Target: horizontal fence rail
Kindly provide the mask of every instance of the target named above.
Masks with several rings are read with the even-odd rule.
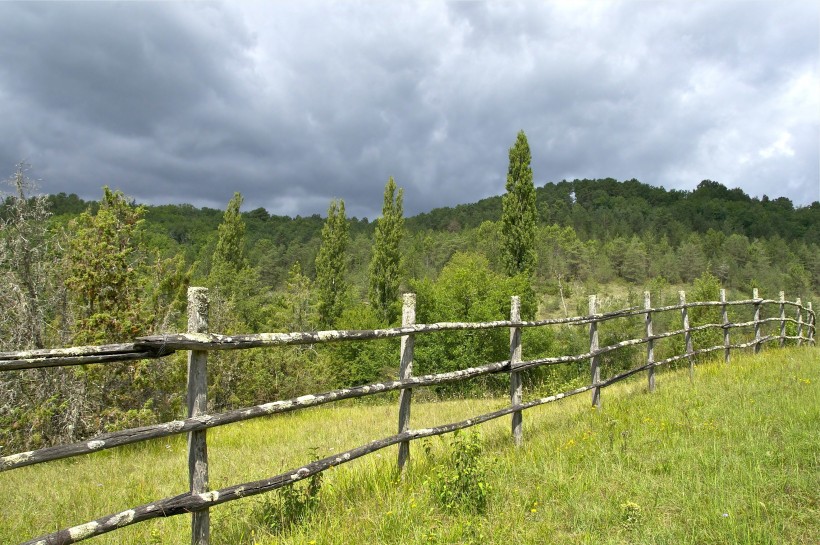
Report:
[[[449,433],[512,414],[514,444],[521,445],[521,411],[592,390],[594,405],[600,406],[600,390],[643,371],[649,371],[649,392],[654,390],[654,368],[688,359],[692,373],[696,356],[724,350],[726,363],[731,349],[753,348],[756,353],[763,344],[777,341],[781,347],[788,340],[815,345],[816,319],[810,303],[785,301],[782,291],[778,301],[759,298],[756,290],[751,300],[727,301],[721,289],[721,301],[686,302],[682,291],[680,304],[651,308],[648,292],[644,306],[597,314],[597,300],[590,297],[590,315],[569,318],[528,321],[518,319],[517,298],[513,298],[510,320],[475,323],[446,322],[431,324],[414,324],[415,295],[406,295],[402,326],[375,330],[354,330],[238,335],[222,335],[207,333],[207,290],[191,287],[189,294],[189,333],[138,338],[130,344],[0,353],[0,371],[119,362],[163,357],[177,350],[190,350],[189,372],[204,376],[208,350],[231,350],[348,341],[359,341],[402,337],[400,379],[306,395],[216,414],[202,414],[201,409],[193,410],[187,419],[107,433],[84,441],[0,457],[0,472],[185,432],[200,445],[189,452],[190,491],[146,504],[25,542],[29,544],[69,544],[146,520],[189,513],[193,514],[192,543],[208,544],[208,508],[240,498],[271,491],[393,445],[400,444],[399,468],[409,459],[409,445],[412,440]],[[240,484],[213,491],[207,490],[207,458],[204,432],[209,428],[343,400],[363,397],[398,390],[404,393],[398,433],[266,479]],[[409,429],[410,388],[435,386],[503,372],[511,373],[511,399],[509,407],[461,421],[432,428]],[[510,328],[510,359],[451,372],[412,376],[413,342],[414,335],[445,331],[480,330]],[[590,325],[590,349],[587,353],[522,360],[520,328],[552,325]],[[535,367],[590,361],[592,375],[589,384],[571,390],[523,402],[519,373]],[[599,323],[641,315],[645,317],[645,336],[599,347],[597,328]],[[600,379],[601,355],[647,343],[647,362],[606,379]],[[685,352],[654,362],[654,341],[680,336],[685,336]],[[723,322],[689,326],[688,308],[721,307]],[[681,311],[684,328],[653,334],[653,318],[670,311]],[[723,330],[723,344],[693,350],[691,334],[709,330]],[[755,318],[751,321],[731,323],[727,316],[727,306],[752,306]],[[753,340],[730,343],[729,330],[754,328]],[[760,318],[762,305],[779,305],[778,317]],[[761,324],[780,323],[779,335],[762,335]],[[189,397],[193,391],[203,392],[201,384],[189,378]],[[786,317],[784,307],[797,307],[797,318]],[[786,335],[786,324],[796,324],[796,335]]]

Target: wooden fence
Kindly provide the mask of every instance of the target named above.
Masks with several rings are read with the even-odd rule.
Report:
[[[384,329],[226,335],[207,332],[208,301],[206,288],[190,288],[188,294],[188,332],[184,334],[143,337],[130,344],[0,353],[0,371],[126,361],[162,357],[178,350],[188,350],[188,419],[108,433],[89,440],[0,457],[0,472],[124,445],[184,433],[188,433],[189,491],[139,506],[24,542],[33,545],[69,544],[153,518],[192,514],[192,544],[205,545],[209,542],[209,507],[273,490],[398,443],[398,468],[403,469],[410,457],[410,441],[445,434],[511,414],[514,445],[523,444],[522,411],[591,390],[592,403],[600,408],[603,388],[641,372],[648,371],[648,391],[655,391],[655,368],[681,360],[688,360],[690,378],[694,377],[695,355],[721,351],[729,364],[731,349],[752,348],[757,354],[764,343],[775,342],[781,347],[788,341],[815,346],[816,318],[811,303],[788,302],[781,291],[779,300],[761,299],[756,289],[751,300],[727,301],[724,289],[720,294],[720,301],[687,302],[682,291],[677,305],[652,308],[648,291],[643,306],[599,314],[597,297],[589,296],[589,316],[521,322],[519,297],[512,297],[510,320],[479,323],[415,324],[415,295],[405,293],[401,327]],[[263,480],[238,484],[217,490],[208,490],[207,428],[358,397],[400,390],[398,433]],[[207,351],[392,338],[401,337],[400,369],[398,380],[330,391],[214,414],[206,414],[207,371]],[[510,405],[503,409],[434,428],[410,429],[411,389],[449,383],[494,373],[510,373]],[[412,375],[414,335],[443,331],[493,329],[510,328],[510,359],[451,372],[419,376]],[[582,354],[524,360],[522,356],[521,328],[557,325],[589,326],[589,352]],[[528,401],[523,400],[521,372],[534,367],[589,360],[591,381],[583,387]],[[599,347],[598,324],[641,315],[645,317],[645,336]],[[601,380],[601,356],[638,344],[647,344],[645,363]],[[684,336],[683,353],[655,361],[654,351],[656,340]],[[721,322],[690,326],[689,309],[714,306],[721,309]],[[682,328],[655,334],[652,319],[659,313],[679,311]],[[723,344],[694,350],[691,334],[708,330],[723,330]],[[755,314],[752,321],[731,323],[728,318],[729,306],[750,306]],[[754,328],[752,338],[741,342],[730,343],[730,329]],[[762,335],[763,324],[779,324],[779,335]],[[777,306],[778,315],[762,319],[761,308]],[[796,335],[787,335],[787,323],[794,324]],[[789,317],[787,306],[797,311]]]

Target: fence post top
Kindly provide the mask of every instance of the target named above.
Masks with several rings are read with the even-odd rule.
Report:
[[[779,298],[780,302],[784,302],[785,300],[785,293],[784,291],[780,291],[779,294]]]
[[[754,299],[759,299],[759,292],[758,288],[753,288],[753,292],[752,297]]]
[[[684,304],[686,300],[685,290],[680,290],[679,293],[679,299],[681,304]]]
[[[726,302],[726,290],[725,288],[721,288],[719,294],[720,292],[720,301],[722,302]]]
[[[407,292],[403,294],[403,304],[408,305],[415,304],[416,300],[416,294],[411,292]]]

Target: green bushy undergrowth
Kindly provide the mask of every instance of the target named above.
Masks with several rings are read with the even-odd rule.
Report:
[[[457,431],[450,442],[449,454],[445,462],[436,466],[431,479],[425,481],[437,505],[446,512],[452,513],[457,512],[481,514],[486,511],[492,488],[488,481],[487,468],[488,462],[483,456],[483,447],[480,434],[476,431],[461,433]]]

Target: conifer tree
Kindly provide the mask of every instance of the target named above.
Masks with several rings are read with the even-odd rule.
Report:
[[[240,214],[240,209],[244,199],[240,193],[236,192],[228,204],[221,223],[218,228],[218,240],[214,257],[213,267],[217,269],[224,267],[230,273],[237,273],[247,265],[245,255],[245,238],[246,225]]]
[[[374,247],[369,269],[369,300],[375,312],[388,323],[395,318],[392,306],[398,297],[401,271],[401,259],[399,246],[404,230],[403,203],[403,188],[397,189],[394,179],[390,177],[385,188],[382,215],[376,222]]]
[[[321,235],[321,245],[315,261],[316,271],[317,308],[319,317],[320,326],[332,328],[343,312],[345,299],[348,289],[345,277],[347,270],[347,249],[349,242],[349,228],[345,213],[344,200],[333,200],[330,205],[327,218],[323,227]]]
[[[120,191],[112,191],[106,186],[96,215],[86,211],[68,225],[70,234],[66,285],[75,300],[76,318],[74,343],[122,342],[145,332],[151,320],[145,313],[140,301],[138,272],[142,267],[140,247],[145,210],[144,206],[134,206]]]
[[[507,192],[502,198],[502,218],[503,262],[507,273],[510,277],[520,273],[529,273],[534,269],[536,254],[534,245],[536,229],[536,196],[530,163],[531,159],[530,151],[526,136],[523,130],[518,133],[514,146],[509,150],[509,162],[506,185]]]

